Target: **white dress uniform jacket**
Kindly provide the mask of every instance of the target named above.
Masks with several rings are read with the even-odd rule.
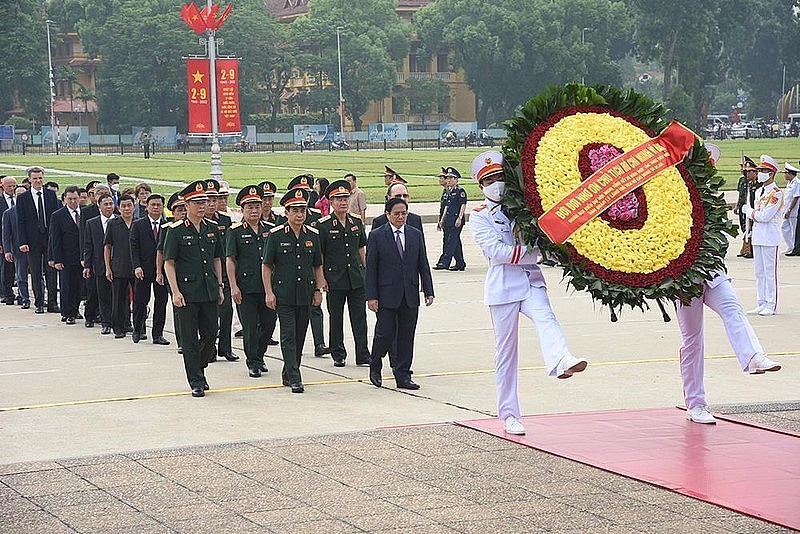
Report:
[[[753,221],[752,236],[752,245],[771,246],[778,246],[781,241],[780,223],[783,212],[783,193],[774,182],[757,191],[753,210],[745,210]]]

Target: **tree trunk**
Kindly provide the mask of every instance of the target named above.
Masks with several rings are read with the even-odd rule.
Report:
[[[663,91],[662,97],[665,102],[668,99],[671,93],[672,78],[671,78],[674,67],[674,58],[678,35],[677,30],[672,32],[669,43],[663,59],[664,76]]]

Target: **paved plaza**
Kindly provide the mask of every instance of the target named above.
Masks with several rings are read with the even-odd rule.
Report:
[[[420,532],[562,531],[639,532],[781,532],[775,525],[458,426],[452,422],[496,415],[493,369],[493,338],[489,314],[481,301],[486,266],[467,231],[464,235],[467,271],[459,273],[434,271],[436,299],[432,307],[420,310],[413,378],[423,387],[415,392],[396,390],[389,376],[380,390],[369,384],[367,368],[354,366],[351,354],[346,368],[334,368],[330,358],[313,358],[310,331],[302,371],[307,393],[295,396],[280,384],[280,347],[270,347],[267,362],[270,371],[262,379],[250,379],[244,362],[216,362],[206,372],[212,390],[202,399],[191,398],[176,346],[162,347],[99,335],[99,330],[61,324],[56,314],[39,315],[0,305],[0,428],[5,446],[0,451],[0,530],[10,532],[221,532],[387,531]],[[583,293],[571,293],[562,281],[560,268],[544,268],[554,309],[574,353],[591,361],[586,372],[569,380],[546,379],[534,327],[522,322],[520,388],[523,414],[676,406],[683,403],[678,364],[680,338],[676,322],[664,323],[657,308],[645,313],[625,310],[616,324]],[[779,315],[750,319],[770,357],[785,365],[779,373],[750,377],[739,370],[718,316],[706,313],[706,385],[712,409],[778,427],[800,431],[800,328],[800,260],[780,257]],[[727,259],[736,290],[746,309],[755,305],[753,261],[734,257],[740,243],[733,242]],[[441,249],[441,235],[428,223],[425,228],[431,264]],[[174,342],[169,321],[167,337]],[[242,355],[240,338],[234,348]]]

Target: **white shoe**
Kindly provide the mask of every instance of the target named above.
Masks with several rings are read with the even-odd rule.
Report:
[[[525,429],[521,422],[517,418],[513,416],[508,416],[505,420],[505,432],[509,434],[518,435],[525,435],[526,433]]]
[[[781,364],[771,360],[761,353],[758,353],[753,356],[748,364],[746,372],[750,374],[762,374],[765,372],[773,372],[781,370]]]
[[[759,316],[771,316],[775,314],[775,311],[765,307],[760,311],[758,313]]]
[[[570,355],[565,355],[558,363],[556,369],[556,377],[560,379],[565,379],[570,377],[575,373],[584,371],[588,364],[587,360],[583,359],[578,359]]]
[[[691,408],[687,409],[686,415],[688,420],[696,423],[707,424],[716,424],[716,420],[709,412],[707,406],[698,406]]]
[[[760,305],[755,308],[746,312],[749,315],[755,315],[760,313],[765,307],[764,305]]]

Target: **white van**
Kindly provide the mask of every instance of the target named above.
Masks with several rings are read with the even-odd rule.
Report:
[[[787,121],[785,125],[785,130],[787,136],[800,136],[800,113],[790,113],[787,117]]]

